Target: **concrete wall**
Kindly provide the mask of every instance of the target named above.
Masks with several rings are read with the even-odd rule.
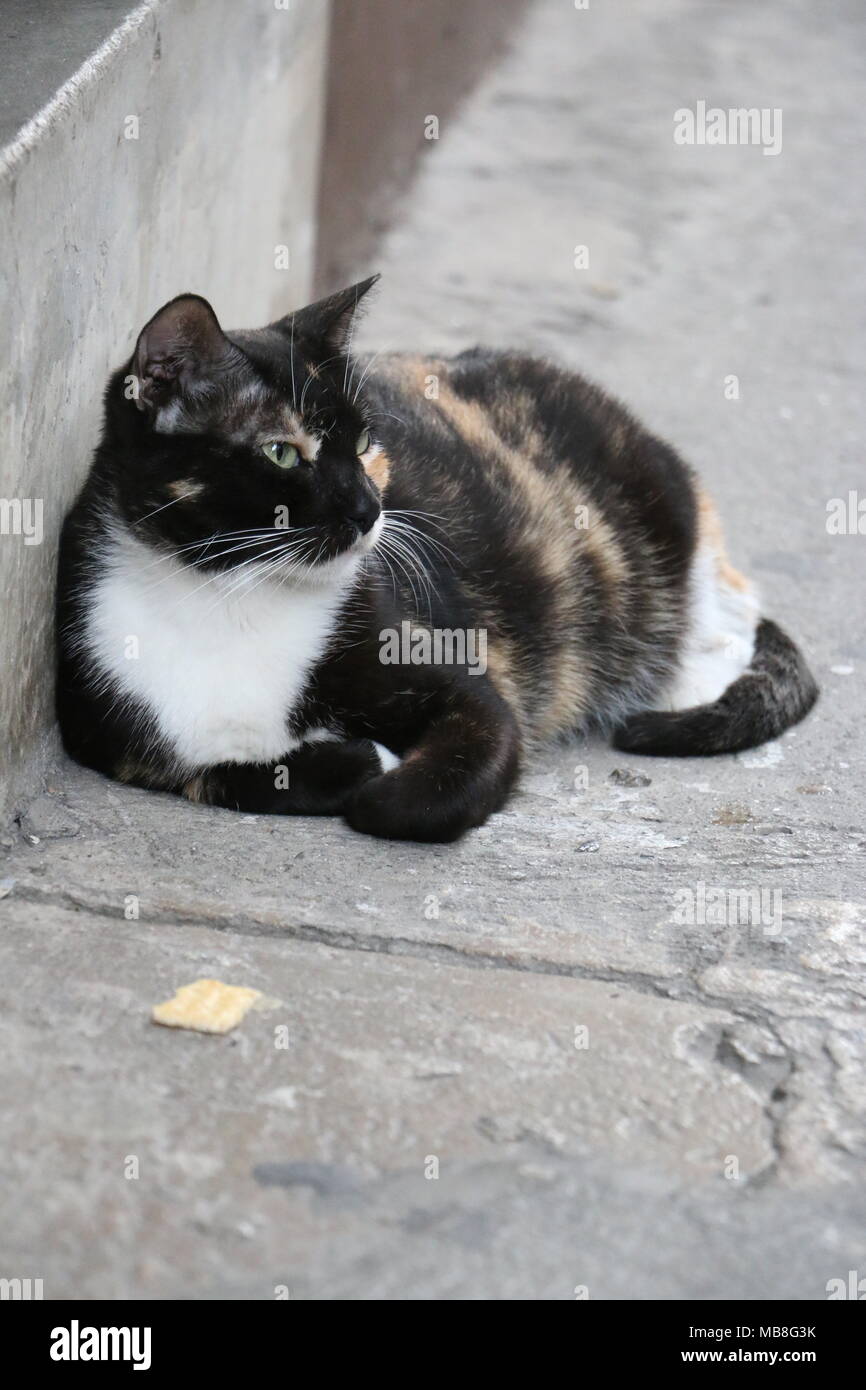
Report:
[[[425,118],[436,115],[443,135],[460,102],[505,47],[528,0],[333,0],[327,94],[327,122],[319,208],[319,235],[316,282],[322,293],[361,276],[384,233],[394,224],[416,167],[434,143],[425,138]]]
[[[253,326],[305,299],[311,283],[329,0],[293,0],[289,8],[224,0],[149,0],[135,9],[0,155],[0,332],[0,498],[13,505],[0,508],[0,653],[0,810],[8,811],[52,746],[52,610],[56,541],[62,518],[87,470],[99,427],[101,395],[108,372],[130,352],[138,328],[163,301],[186,289],[206,294],[227,326]],[[35,523],[41,503],[43,538],[37,545],[15,532],[19,504],[22,523]],[[289,269],[276,268],[275,247],[288,247]],[[7,48],[3,64],[15,68],[17,55]]]

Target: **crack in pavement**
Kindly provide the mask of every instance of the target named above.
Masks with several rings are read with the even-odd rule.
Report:
[[[728,996],[714,994],[701,987],[693,975],[680,976],[675,984],[667,985],[651,975],[642,972],[553,961],[537,956],[511,956],[467,950],[447,943],[381,936],[369,933],[359,937],[349,929],[302,922],[272,926],[252,918],[240,916],[211,916],[175,911],[145,920],[145,925],[175,927],[191,926],[263,939],[297,941],[344,950],[422,959],[457,967],[500,970],[621,985],[639,993],[671,1002],[685,1002],[708,1009],[721,1009],[741,1022],[760,1023],[775,1034],[772,1012],[758,1003],[731,1002]],[[41,891],[32,885],[16,885],[15,899],[93,914],[98,917],[117,920],[117,905],[93,902],[69,892]],[[798,1017],[821,1019],[821,1015],[805,1012]],[[700,974],[707,970],[706,962],[701,963]]]

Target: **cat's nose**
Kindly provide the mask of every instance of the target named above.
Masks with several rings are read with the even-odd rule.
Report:
[[[365,534],[369,532],[378,518],[381,510],[379,503],[373,498],[357,500],[345,514],[345,521],[356,526],[361,534]]]

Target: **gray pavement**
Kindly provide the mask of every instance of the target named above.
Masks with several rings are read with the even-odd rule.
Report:
[[[478,340],[550,352],[609,386],[698,466],[721,508],[734,561],[759,581],[767,612],[789,626],[809,651],[824,697],[809,721],[762,751],[704,763],[630,760],[595,741],[573,741],[536,759],[510,807],[455,847],[395,845],[358,838],[337,822],[243,817],[137,792],[61,763],[3,839],[0,1002],[4,1180],[2,1276],[43,1277],[46,1296],[324,1299],[825,1298],[827,1280],[866,1270],[866,1092],[863,684],[866,536],[827,532],[827,502],[863,488],[862,117],[863,20],[853,0],[820,9],[801,0],[695,6],[671,0],[575,8],[546,0],[532,8],[515,54],[492,73],[427,153],[404,219],[382,249],[383,283],[362,331],[364,346],[452,349]],[[206,975],[261,989],[267,1001],[226,1038],[156,1028],[148,1010],[182,984]],[[783,149],[675,146],[672,114],[704,97],[710,105],[782,108]],[[589,269],[574,268],[574,246],[589,247]]]

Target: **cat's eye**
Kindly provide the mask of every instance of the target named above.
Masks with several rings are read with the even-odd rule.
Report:
[[[366,453],[370,447],[371,440],[369,431],[365,429],[359,435],[355,445],[356,453],[359,457]]]
[[[262,451],[266,457],[280,468],[287,469],[294,467],[298,463],[299,453],[295,446],[286,441],[271,441],[262,445]]]

